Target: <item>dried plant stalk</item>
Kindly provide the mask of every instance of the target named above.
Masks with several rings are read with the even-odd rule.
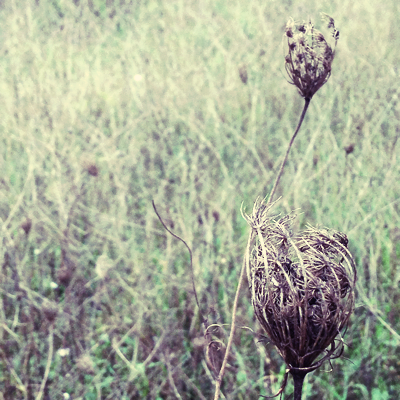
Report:
[[[252,214],[245,216],[252,229],[250,234],[233,306],[231,330],[223,364],[217,379],[214,400],[218,399],[223,375],[233,338],[235,326],[237,304],[245,268],[246,269],[256,316],[272,341],[277,347],[288,366],[283,385],[278,394],[282,392],[286,384],[288,371],[293,375],[295,387],[294,400],[300,400],[305,375],[320,366],[324,361],[339,357],[343,350],[343,341],[336,339],[347,323],[354,306],[354,289],[356,274],[354,261],[347,247],[347,237],[342,233],[326,229],[311,228],[297,236],[292,236],[291,225],[294,215],[289,215],[282,218],[269,217],[268,213],[273,204],[273,199],[293,143],[299,131],[313,95],[329,80],[339,33],[335,26],[334,19],[322,12],[322,17],[336,42],[332,49],[322,33],[315,29],[313,23],[295,23],[291,18],[286,26],[287,52],[285,59],[285,67],[289,77],[289,83],[295,85],[305,102],[300,119],[288,147],[267,202],[256,202]]]
[[[246,269],[255,315],[271,341],[277,348],[294,378],[303,380],[305,375],[319,367],[325,361],[340,357],[344,348],[340,334],[346,327],[350,316],[354,308],[354,291],[356,279],[355,262],[347,247],[348,241],[345,234],[331,229],[319,229],[309,226],[307,230],[296,235],[292,230],[292,224],[296,215],[292,213],[283,217],[270,215],[271,208],[275,204],[257,200],[252,213],[245,216],[251,228],[250,241],[246,256]]]

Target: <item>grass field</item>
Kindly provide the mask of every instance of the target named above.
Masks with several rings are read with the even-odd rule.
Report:
[[[309,400],[365,399],[378,400],[397,399],[400,393],[400,89],[400,5],[392,0],[377,5],[369,1],[236,1],[221,0],[43,1],[4,0],[0,7],[0,220],[1,224],[0,313],[0,399],[121,399],[212,399],[215,375],[205,356],[206,343],[200,315],[206,316],[220,347],[213,350],[217,365],[227,341],[233,301],[249,230],[240,212],[241,203],[250,211],[257,196],[267,196],[304,103],[294,87],[287,83],[284,68],[283,32],[288,18],[313,19],[318,28],[320,11],[334,16],[340,35],[331,80],[314,96],[302,128],[294,144],[277,195],[282,197],[275,211],[285,213],[299,208],[299,227],[309,223],[341,230],[349,236],[349,247],[356,260],[358,275],[356,308],[345,337],[344,357],[307,376],[303,398]],[[221,390],[226,399],[255,399],[277,393],[286,367],[273,346],[263,339],[262,330],[255,318],[246,286],[240,294],[237,332]],[[151,204],[152,199],[169,228],[186,241],[193,251],[193,266],[201,310],[195,304],[187,248],[162,228]],[[289,399],[294,387],[290,379],[283,398]]]

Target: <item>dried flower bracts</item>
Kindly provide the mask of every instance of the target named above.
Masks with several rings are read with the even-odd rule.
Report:
[[[296,217],[293,213],[282,217],[269,215],[272,205],[263,201],[256,201],[251,215],[245,216],[251,228],[251,232],[247,252],[247,271],[253,307],[258,320],[292,372],[296,371],[309,372],[317,368],[326,360],[339,357],[343,349],[343,342],[335,339],[346,326],[354,307],[354,289],[356,277],[355,263],[347,247],[347,236],[334,230],[310,228],[296,236],[292,231],[292,221]]]
[[[301,96],[306,99],[310,100],[317,91],[326,83],[330,76],[331,72],[331,68],[335,52],[320,31],[316,30],[311,22],[307,23],[304,22],[296,24],[291,18],[286,25],[285,36],[287,38],[288,52],[285,58],[285,67],[290,79],[290,83],[297,87]],[[322,14],[322,17],[327,23],[328,28],[332,30],[332,35],[335,40],[335,48],[339,36],[339,32],[335,27],[334,20],[326,14]]]

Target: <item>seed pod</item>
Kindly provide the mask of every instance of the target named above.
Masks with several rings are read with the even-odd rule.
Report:
[[[355,263],[347,247],[348,241],[345,234],[329,229],[319,229],[311,227],[297,235],[292,232],[292,223],[296,216],[292,213],[283,217],[269,215],[272,205],[257,200],[251,215],[245,216],[251,228],[250,244],[246,253],[248,278],[253,306],[257,319],[292,371],[309,372],[317,368],[326,360],[339,357],[343,350],[343,342],[336,339],[347,324],[354,307],[354,290],[356,278]]]
[[[301,96],[310,100],[313,96],[327,81],[331,74],[331,69],[334,56],[334,51],[325,39],[322,33],[315,29],[311,21],[308,24],[304,22],[297,24],[291,18],[287,24],[285,30],[285,35],[287,39],[288,52],[285,57],[285,67],[289,77],[289,82],[297,87]],[[335,27],[333,18],[324,14],[323,19],[327,20],[328,26],[332,31],[332,35],[335,39],[335,47],[340,34]]]

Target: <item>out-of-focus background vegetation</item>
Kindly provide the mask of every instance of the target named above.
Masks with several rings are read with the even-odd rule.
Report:
[[[0,218],[1,225],[0,292],[0,395],[2,399],[158,399],[209,399],[213,396],[215,373],[205,356],[206,342],[193,292],[186,248],[163,229],[153,210],[152,198],[168,227],[187,241],[193,251],[194,273],[202,312],[216,328],[212,331],[220,346],[213,349],[215,367],[223,354],[231,318],[231,309],[249,230],[239,211],[242,203],[250,210],[257,196],[267,196],[304,102],[285,78],[283,32],[288,18],[312,20],[319,29],[321,10],[334,17],[340,36],[331,78],[312,100],[306,119],[293,148],[277,194],[282,197],[275,211],[284,213],[300,207],[299,228],[309,223],[345,231],[358,266],[357,305],[345,338],[345,357],[307,376],[303,399],[397,399],[400,392],[400,103],[400,7],[398,2],[343,1],[131,0],[65,0],[3,1],[0,6]],[[240,294],[237,333],[222,388],[225,399],[254,399],[277,392],[286,367],[274,348],[265,340],[253,314],[246,286]],[[293,389],[290,379],[283,398],[289,399]]]

